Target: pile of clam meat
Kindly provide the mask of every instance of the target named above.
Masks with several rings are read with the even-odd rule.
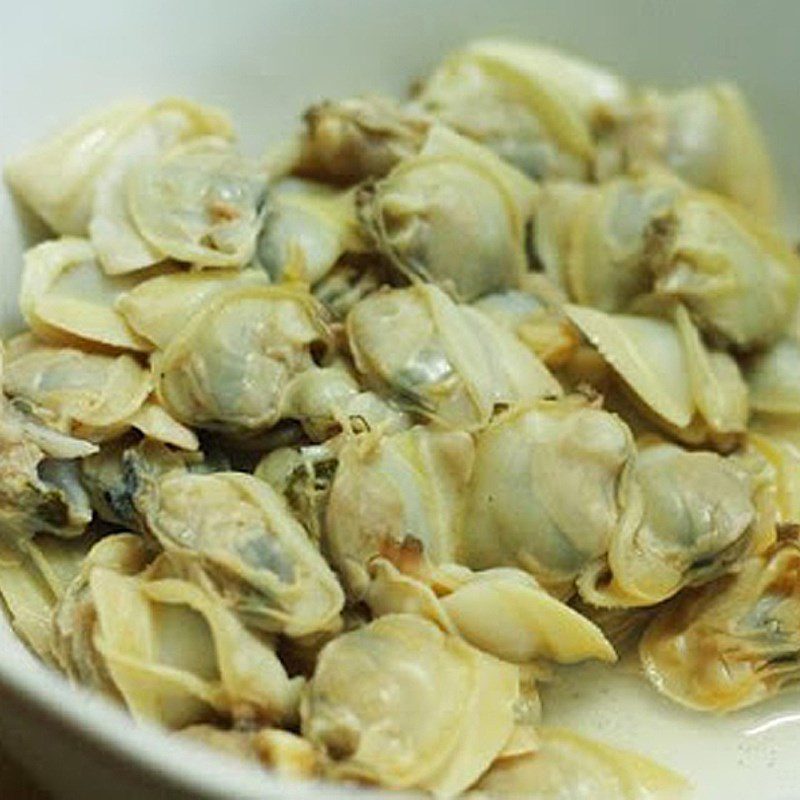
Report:
[[[779,231],[774,173],[758,127],[737,88],[717,83],[668,92],[627,82],[609,71],[548,48],[484,39],[449,56],[402,101],[374,95],[321,103],[306,111],[299,133],[257,160],[241,154],[224,113],[183,99],[123,102],[86,117],[8,163],[5,180],[50,233],[23,255],[18,305],[28,329],[6,340],[0,352],[0,593],[15,631],[44,662],[124,705],[131,715],[266,765],[281,774],[417,790],[442,798],[674,798],[686,791],[684,779],[645,758],[551,727],[541,717],[538,689],[568,663],[634,658],[654,690],[691,709],[728,712],[769,698],[800,677],[800,260]]]

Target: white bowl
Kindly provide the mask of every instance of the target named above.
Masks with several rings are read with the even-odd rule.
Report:
[[[300,111],[312,100],[376,89],[400,92],[448,49],[476,35],[499,34],[548,41],[607,63],[634,78],[674,85],[724,78],[740,82],[762,120],[781,171],[787,209],[800,209],[800,98],[798,94],[800,5],[792,0],[763,4],[689,0],[655,3],[608,0],[512,1],[334,0],[141,0],[126,3],[46,0],[24,3],[3,0],[0,33],[0,160],[84,111],[121,96],[183,94],[229,108],[240,128],[245,148],[255,153],[291,129]],[[0,741],[58,798],[113,797],[117,800],[154,800],[158,798],[328,798],[353,796],[353,791],[284,782],[138,725],[103,700],[73,689],[34,661],[0,618]],[[711,718],[672,707],[634,676],[597,667],[580,667],[544,695],[546,714],[607,741],[638,750],[686,774],[695,784],[698,798],[786,800],[800,796],[800,700],[790,694],[760,708],[724,718]],[[16,296],[22,249],[32,234],[20,222],[6,191],[0,191],[0,323],[5,333],[19,325]]]

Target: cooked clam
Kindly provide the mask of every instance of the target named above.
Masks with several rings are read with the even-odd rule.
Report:
[[[421,147],[430,124],[430,119],[406,109],[383,97],[369,96],[336,102],[327,102],[314,106],[307,111],[304,118],[306,128],[301,141],[299,158],[294,168],[296,173],[311,178],[336,184],[354,184],[369,178],[383,177],[401,160],[416,153]]]
[[[394,613],[414,613],[431,620],[445,631],[459,635],[473,647],[508,662],[526,664],[542,659],[568,664],[592,658],[610,662],[616,659],[615,651],[594,624],[540,587],[532,576],[517,569],[494,569],[476,573],[447,564],[431,573],[431,586],[423,578],[402,573],[388,560],[381,558],[371,564],[372,579],[365,601],[376,616]]]
[[[326,275],[344,253],[363,250],[353,191],[338,192],[323,184],[293,179],[271,186],[265,219],[258,237],[254,260],[270,277],[273,282],[296,281],[314,284]]]
[[[607,311],[623,311],[639,296],[649,290],[652,282],[645,256],[649,231],[653,218],[669,209],[680,190],[680,183],[670,176],[658,173],[642,177],[612,180],[595,188],[577,188],[570,184],[554,184],[543,191],[534,220],[537,253],[548,275],[557,279],[576,302]]]
[[[608,311],[624,311],[643,298],[684,303],[701,330],[742,351],[773,343],[789,325],[800,287],[800,260],[773,231],[721,197],[690,189],[671,176],[658,172],[638,177],[616,179],[593,189],[583,189],[576,200],[574,188],[550,189],[553,199],[539,202],[545,208],[553,204],[569,212],[566,220],[551,212],[535,223],[551,229],[535,235],[544,242],[544,263],[578,303]],[[568,203],[558,196],[566,194]]]
[[[729,711],[751,705],[772,696],[800,678],[800,551],[796,528],[792,528],[767,552],[743,561],[736,572],[698,590],[683,594],[663,610],[649,626],[640,645],[640,653],[646,674],[658,690],[682,705],[703,710]]]
[[[203,462],[200,453],[186,453],[173,450],[159,441],[146,439],[135,444],[123,438],[102,445],[99,452],[81,460],[81,482],[89,495],[92,507],[104,521],[134,530],[142,529],[141,515],[137,509],[139,498],[144,495],[161,476],[176,470],[182,473],[191,468],[202,468]]]
[[[362,628],[342,635],[324,648],[301,705],[302,733],[325,755],[325,773],[336,778],[355,779],[396,789],[423,788],[437,797],[453,797],[468,788],[490,764],[510,739],[514,725],[514,704],[519,694],[519,668],[491,658],[417,616],[387,615]]]
[[[166,254],[142,235],[133,216],[129,200],[129,184],[135,172],[143,165],[158,158],[181,143],[212,136],[221,141],[230,140],[232,133],[228,121],[201,107],[190,105],[182,101],[164,101],[154,107],[148,124],[138,127],[118,148],[112,161],[98,179],[95,189],[89,233],[104,269],[111,275],[133,272],[164,260]]]
[[[185,424],[233,432],[263,430],[272,426],[282,418],[287,393],[293,379],[314,364],[313,348],[328,346],[329,332],[318,306],[308,292],[292,287],[246,286],[212,296],[154,360],[157,394],[165,408],[177,419]]]
[[[520,169],[535,178],[565,177],[587,179],[593,171],[597,138],[608,124],[624,112],[628,99],[628,89],[621,80],[606,70],[550,48],[499,40],[479,40],[452,55],[424,82],[416,100],[423,110],[467,136],[489,147]]]
[[[0,539],[20,547],[38,533],[49,533],[62,538],[74,538],[81,535],[92,518],[92,507],[79,479],[76,460],[96,452],[97,447],[85,441],[67,436],[47,426],[20,403],[15,405],[0,391]],[[5,352],[0,343],[0,380],[5,380]]]
[[[267,483],[285,498],[291,510],[317,545],[322,541],[325,513],[332,483],[338,464],[338,448],[326,443],[319,445],[279,448],[265,455],[255,469],[254,475]]]
[[[641,447],[631,476],[642,512],[636,524],[619,526],[610,537],[607,559],[580,576],[578,586],[583,598],[594,605],[636,607],[656,604],[674,595],[684,587],[706,583],[725,573],[752,547],[762,547],[774,533],[774,526],[759,514],[760,475],[752,473],[747,462],[732,457],[727,459],[710,452],[687,452],[675,445],[655,442]]]
[[[565,309],[567,315],[587,337],[623,382],[625,389],[635,397],[637,410],[676,437],[691,443],[707,440],[727,449],[745,434],[749,414],[748,391],[736,361],[726,352],[712,351],[707,347],[685,308],[680,306],[675,310],[674,321],[638,316],[606,313],[586,307],[567,305]]]
[[[44,535],[40,535],[18,547],[9,546],[0,536],[0,597],[8,611],[13,628],[36,654],[52,665],[56,662],[56,655],[52,622],[52,613],[56,605],[64,595],[69,584],[80,571],[84,558],[95,540],[91,535],[69,541]]]
[[[283,413],[284,418],[298,420],[308,437],[314,441],[323,441],[342,430],[356,429],[363,430],[379,429],[388,433],[408,428],[411,424],[408,415],[396,409],[376,393],[362,390],[357,380],[345,363],[340,361],[325,367],[310,367],[297,376],[288,388],[284,402]]]
[[[531,212],[537,187],[491,152],[443,127],[437,126],[432,129],[419,153],[400,162],[385,178],[359,193],[360,214],[377,247],[401,273],[410,278],[437,282],[459,299],[469,301],[489,292],[519,286],[527,267],[525,247],[526,221]]]
[[[560,401],[544,401],[503,415],[478,436],[475,451],[475,464],[467,495],[464,527],[455,561],[479,570],[512,565],[530,572],[547,588],[569,594],[574,578],[605,553],[616,531],[630,528],[635,512],[629,477],[635,448],[629,430],[618,417],[575,398]]]
[[[130,214],[142,237],[163,255],[202,267],[244,267],[253,255],[266,204],[267,177],[256,164],[244,159],[223,139],[210,138],[195,140],[171,150],[161,158],[138,167],[129,178],[128,199]]]
[[[87,240],[68,237],[44,242],[27,251],[22,276],[20,308],[30,328],[42,339],[55,344],[97,346],[144,352],[152,349],[149,343],[135,333],[115,308],[115,303],[120,294],[132,288],[138,282],[135,278],[105,275],[98,263],[96,251]]]
[[[511,334],[477,309],[455,303],[436,286],[420,284],[407,289],[385,291],[369,296],[354,307],[347,319],[348,340],[357,368],[373,386],[390,390],[400,405],[429,419],[448,426],[470,430],[483,427],[498,409],[540,397],[561,395],[561,387],[536,356]]]
[[[407,562],[436,564],[453,562],[465,491],[471,472],[474,447],[471,437],[462,431],[438,431],[428,427],[418,426],[407,431],[385,436],[375,432],[354,436],[342,446],[327,509],[323,542],[325,551],[341,577],[349,594],[357,600],[362,598],[370,582],[369,568],[372,560],[381,555],[398,564]]]
[[[621,134],[625,159],[629,165],[639,165],[653,161],[663,163],[689,183],[727,197],[766,220],[774,220],[777,204],[774,170],[762,135],[741,92],[733,84],[713,84],[686,89],[672,94],[649,91],[637,102],[627,123],[622,125]]]
[[[3,384],[7,394],[30,403],[41,417],[58,429],[91,439],[113,438],[129,427],[128,419],[141,409],[152,389],[150,374],[130,355],[111,356],[64,347],[53,347],[41,344],[28,335],[23,335],[9,342]]]
[[[148,552],[142,537],[129,533],[121,533],[102,538],[90,548],[78,572],[66,588],[52,612],[52,629],[54,652],[58,665],[73,681],[99,689],[108,695],[118,697],[118,693],[105,663],[94,642],[96,613],[89,585],[89,576],[94,567],[102,567],[123,576],[134,576],[142,572],[150,560],[152,554]]]
[[[800,287],[800,260],[778,236],[736,207],[710,195],[687,193],[678,199],[667,213],[653,220],[649,237],[650,269],[655,277],[654,290],[657,295],[682,301],[703,330],[716,334],[742,350],[776,341],[787,327],[794,312]]]
[[[578,347],[580,339],[570,322],[559,309],[548,306],[531,293],[518,290],[509,290],[486,296],[473,304],[475,308],[492,318],[495,322],[511,331],[547,366],[553,368],[561,366],[568,361]]]
[[[25,423],[6,410],[2,410],[0,418],[0,540],[18,544],[30,539],[37,533],[49,533],[62,538],[74,538],[81,535],[92,518],[92,509],[89,503],[89,498],[81,485],[75,458],[93,452],[94,448],[79,440],[62,439],[74,443],[74,448],[67,458],[49,456],[26,432]]]
[[[232,136],[232,130],[227,117],[218,110],[177,99],[167,99],[153,104],[140,101],[121,103],[86,116],[55,137],[31,148],[6,166],[5,177],[15,191],[56,233],[83,236],[87,235],[99,186],[104,181],[119,181],[120,167],[141,151],[145,153],[163,141],[168,145],[200,135]]]
[[[57,612],[63,629],[64,657],[84,679],[89,675],[82,662],[96,663],[104,673],[103,689],[112,688],[136,718],[156,721],[175,729],[221,714],[236,719],[290,722],[296,715],[302,679],[289,679],[270,645],[247,631],[218,595],[180,578],[169,576],[169,564],[154,564],[148,572],[131,574],[129,568],[137,563],[135,553],[123,554],[126,570],[90,554],[85,574],[77,578],[76,595]],[[135,551],[135,544],[125,541],[126,548]]]
[[[555,728],[543,728],[538,731],[540,745],[534,752],[515,757],[499,758],[477,783],[471,796],[488,800],[511,798],[531,800],[560,800],[613,798],[617,800],[676,800],[689,796],[689,784],[681,776],[639,755],[588,739],[568,731]]]
[[[162,350],[183,330],[192,316],[214,296],[224,291],[254,285],[267,285],[267,278],[258,270],[207,269],[201,271],[179,272],[148,278],[119,296],[115,306],[127,323],[136,333]]]
[[[248,624],[267,631],[299,636],[338,628],[344,599],[343,592],[335,576],[281,496],[265,482],[245,473],[223,472],[205,475],[171,471],[151,483],[137,499],[137,509],[143,517],[146,529],[175,561],[198,567],[220,588],[229,604]]]
[[[648,409],[657,417],[678,428],[684,428],[691,422],[695,409],[688,372],[686,355],[675,327],[665,320],[629,315],[612,315],[587,307],[567,305],[566,313]]]

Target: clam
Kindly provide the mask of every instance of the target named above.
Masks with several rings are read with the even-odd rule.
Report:
[[[746,430],[749,412],[747,387],[735,360],[725,351],[712,351],[707,347],[685,308],[681,306],[676,307],[673,322],[663,319],[621,314],[609,314],[587,307],[568,305],[564,309],[569,318],[591,342],[620,379],[625,390],[635,398],[637,410],[674,436],[690,443],[708,441],[726,449],[743,437]]]
[[[354,184],[369,178],[383,177],[401,160],[417,152],[421,146],[431,121],[423,115],[407,110],[385,97],[367,96],[336,102],[325,102],[311,107],[305,114],[305,130],[300,142],[300,153],[294,168],[297,174],[317,180],[337,184]]]
[[[308,293],[297,288],[252,285],[213,295],[192,317],[154,361],[157,394],[164,407],[178,420],[189,425],[233,432],[264,431],[282,418],[288,390],[295,377],[314,364],[314,349],[329,344],[329,331],[317,305]]]
[[[697,192],[685,192],[667,212],[652,219],[648,237],[649,268],[655,279],[653,290],[657,296],[682,302],[691,313],[700,328],[741,350],[748,350],[775,342],[788,326],[794,312],[800,288],[800,260],[787,244],[768,227],[721,198]]]
[[[684,180],[699,188],[708,190],[729,198],[763,219],[770,221],[775,218],[777,205],[775,174],[762,134],[741,91],[735,85],[722,83],[695,87],[671,93],[649,90],[636,102],[628,119],[623,123],[619,132],[623,143],[624,158],[628,165],[639,166],[655,161],[666,165]]]
[[[767,415],[794,417],[800,414],[800,344],[793,338],[787,337],[780,340],[767,350],[752,357],[746,365],[745,374],[750,400],[750,404],[754,411]]]
[[[614,798],[618,800],[676,800],[689,797],[689,783],[681,776],[637,754],[601,743],[559,728],[544,727],[538,731],[539,745],[533,752],[514,757],[499,758],[477,783],[469,796],[476,799],[528,798],[532,800],[566,800],[570,798]]]
[[[120,294],[133,288],[138,281],[130,276],[107,276],[98,264],[96,251],[88,240],[71,237],[64,237],[57,240],[46,241],[28,250],[25,256],[20,297],[20,308],[30,328],[42,339],[57,344],[119,349],[146,352],[152,349],[149,343],[135,332],[115,308],[115,304]]]
[[[102,541],[103,548],[116,547],[118,553],[89,556],[83,574],[77,578],[73,594],[60,606],[55,618],[62,635],[64,660],[73,674],[84,680],[93,678],[91,664],[98,670],[102,688],[118,696],[135,718],[155,721],[176,729],[220,714],[235,719],[289,722],[295,717],[302,679],[289,679],[269,643],[248,632],[219,595],[172,574],[168,562],[155,562],[147,572],[134,572],[141,564],[136,545],[129,537],[121,542]]]
[[[176,451],[158,441],[146,439],[134,444],[125,438],[102,444],[99,452],[82,459],[80,479],[90,498],[92,507],[101,519],[112,524],[120,525],[135,531],[142,527],[141,515],[137,509],[138,500],[161,476],[174,471],[184,472],[190,469],[202,470],[203,465],[202,454]]]
[[[312,284],[316,283],[328,273],[344,253],[363,250],[363,245],[356,212],[354,192],[339,192],[323,184],[289,179],[271,186],[264,222],[258,237],[254,260],[267,274],[273,282],[296,281]]]
[[[537,398],[561,395],[561,387],[536,356],[513,335],[476,309],[454,303],[442,290],[430,285],[417,285],[410,288],[386,291],[368,296],[355,306],[347,318],[348,340],[358,371],[365,375],[368,384],[390,391],[400,406],[446,426],[471,430],[485,426],[497,409]]]
[[[657,171],[633,177],[619,178],[595,188],[577,192],[571,185],[553,187],[542,195],[539,215],[534,214],[535,241],[543,244],[542,264],[578,303],[611,312],[647,308],[645,301],[683,303],[702,331],[736,350],[751,350],[775,342],[790,324],[800,286],[800,260],[772,229],[720,197],[689,188],[674,177]]]
[[[370,583],[369,567],[372,560],[381,555],[399,564],[436,564],[453,562],[464,497],[472,466],[474,446],[471,437],[463,431],[442,431],[418,425],[407,431],[385,436],[376,432],[352,437],[340,448],[338,466],[330,493],[325,520],[323,547],[351,597],[357,600],[362,598]]]
[[[142,237],[166,257],[194,264],[200,267],[244,267],[252,258],[266,205],[267,177],[256,164],[244,159],[224,140],[217,138],[193,140],[173,149],[157,160],[143,164],[132,173],[128,187],[128,203],[131,216]]]
[[[338,464],[337,449],[328,443],[320,445],[278,448],[264,456],[256,467],[254,475],[269,484],[275,491],[284,496],[291,510],[317,545],[321,542],[326,508],[331,487]]]
[[[206,475],[172,471],[153,481],[137,499],[136,506],[143,519],[146,530],[170,555],[175,562],[185,564],[202,578],[205,574],[223,593],[227,602],[247,624],[269,632],[279,632],[295,637],[339,628],[344,596],[337,579],[301,525],[292,514],[284,498],[265,482],[245,473],[221,472]]]
[[[81,535],[92,518],[92,510],[87,496],[79,480],[77,460],[97,451],[97,447],[80,439],[73,438],[50,428],[24,408],[11,402],[0,391],[0,540],[17,547],[25,545],[38,533],[49,533],[62,538],[72,539]],[[0,344],[0,379],[4,378],[4,351]]]
[[[115,304],[117,310],[137,335],[163,350],[181,333],[195,312],[201,308],[214,296],[224,291],[255,285],[266,285],[268,281],[259,270],[206,269],[201,271],[175,272],[148,278],[133,286],[118,297]]]
[[[573,326],[559,309],[547,305],[530,292],[518,290],[509,290],[488,295],[475,302],[473,306],[503,327],[511,331],[548,367],[555,368],[567,363],[579,345],[580,339]]]
[[[167,99],[152,104],[141,101],[129,101],[89,114],[52,138],[33,147],[9,163],[5,171],[6,179],[20,198],[57,233],[79,236],[87,235],[99,199],[101,215],[109,215],[109,196],[126,174],[125,167],[139,155],[146,155],[159,147],[203,135],[232,136],[229,120],[218,110],[177,99]],[[110,272],[126,271],[129,264],[112,261]],[[134,269],[153,263],[148,253],[144,264],[136,257]]]
[[[584,600],[598,606],[631,607],[654,605],[675,595],[684,587],[706,583],[730,570],[752,547],[759,548],[774,535],[774,525],[759,513],[759,493],[761,477],[747,461],[733,457],[725,458],[710,452],[688,452],[673,444],[655,442],[641,445],[632,476],[642,514],[635,524],[620,526],[610,538],[607,557],[579,577],[578,587]]]
[[[670,209],[682,187],[673,177],[659,172],[638,177],[616,179],[592,189],[584,189],[579,193],[570,185],[557,184],[550,189],[550,200],[546,192],[534,219],[537,246],[543,241],[546,245],[542,255],[549,274],[560,273],[571,297],[578,303],[607,311],[625,311],[636,298],[650,290],[653,281],[648,269],[647,243],[652,220]]]
[[[440,126],[433,127],[419,153],[400,162],[385,178],[366,188],[359,194],[359,213],[376,246],[403,275],[440,284],[460,300],[469,301],[489,292],[519,286],[527,267],[525,247],[526,224],[536,193],[535,185],[488,150]]]
[[[5,411],[0,418],[0,540],[18,544],[25,542],[38,533],[48,533],[63,538],[71,539],[81,535],[92,518],[92,511],[87,494],[81,485],[75,457],[92,452],[94,448],[79,440],[73,440],[75,448],[69,459],[48,456],[27,433],[23,422]]]
[[[9,342],[3,383],[6,394],[30,404],[41,417],[60,430],[91,439],[101,440],[114,437],[129,427],[128,420],[141,409],[152,389],[150,376],[131,355],[115,356],[85,352],[74,348],[49,346],[38,342],[28,335],[23,335]]]
[[[797,579],[800,568],[800,550],[796,527],[790,527],[769,550],[742,562],[737,571],[699,589],[683,594],[661,611],[647,629],[640,645],[640,654],[647,676],[659,691],[682,705],[706,711],[729,711],[748,706],[771,697],[800,677],[800,585]]]
[[[378,558],[371,565],[372,580],[365,599],[373,614],[377,616],[394,613],[414,613],[431,620],[447,632],[459,635],[473,647],[508,662],[522,664],[545,660],[567,664],[593,658],[612,663],[617,658],[614,650],[596,626],[583,616],[542,589],[531,575],[516,569],[493,569],[475,573],[452,565],[443,565],[431,572],[430,577],[404,574],[387,559]]]
[[[636,516],[629,479],[635,450],[629,429],[617,416],[594,407],[577,397],[559,401],[543,401],[503,414],[477,437],[474,467],[466,497],[466,508],[455,561],[479,570],[497,567],[518,567],[531,573],[547,588],[559,593],[570,593],[573,580],[606,552],[615,533],[632,525]]]
[[[139,126],[118,148],[112,161],[99,178],[95,188],[89,234],[104,269],[111,275],[133,272],[164,260],[166,253],[144,237],[134,218],[129,200],[129,184],[137,170],[181,144],[213,137],[215,141],[228,141],[233,134],[227,121],[209,114],[206,110],[178,100],[158,103],[151,112],[148,124]]]
[[[447,58],[423,84],[415,99],[417,104],[428,113],[466,136],[483,144],[534,178],[564,177],[584,180],[592,174],[597,140],[607,125],[624,112],[630,92],[621,80],[606,70],[550,48],[500,40],[478,40]]]
[[[99,689],[109,696],[118,697],[118,692],[102,656],[98,651],[94,641],[96,614],[89,586],[89,574],[96,566],[111,570],[122,576],[134,576],[142,572],[148,564],[150,557],[142,537],[131,533],[118,533],[101,539],[92,546],[53,610],[51,622],[54,650],[58,666],[73,682]]]
[[[368,430],[379,429],[385,432],[399,431],[411,425],[407,414],[396,409],[379,395],[371,391],[363,391],[348,365],[341,360],[324,367],[312,366],[301,373],[291,382],[286,395],[283,410],[284,418],[298,420],[308,437],[314,441],[323,441],[342,430],[355,429]]]
[[[9,614],[12,627],[35,654],[50,664],[55,664],[56,658],[52,624],[52,613],[73,579],[80,571],[83,560],[95,540],[91,535],[68,541],[46,535],[39,535],[18,547],[9,546],[0,536],[0,596]]]
[[[460,638],[446,635],[431,622],[412,615],[387,615],[360,629],[342,635],[324,648],[301,705],[302,733],[323,754],[327,776],[364,781],[396,789],[417,788],[427,790],[437,797],[453,797],[468,788],[486,769],[510,739],[514,726],[514,704],[519,695],[519,668],[490,657],[464,643]]]

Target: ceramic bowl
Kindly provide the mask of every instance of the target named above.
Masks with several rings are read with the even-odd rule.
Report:
[[[794,229],[792,210],[800,209],[800,46],[800,6],[797,2],[733,3],[722,0],[654,2],[615,0],[510,0],[439,2],[430,0],[143,0],[118,2],[41,0],[32,4],[0,0],[0,161],[83,112],[120,97],[182,95],[223,106],[231,112],[241,132],[244,149],[256,155],[294,127],[303,108],[312,101],[371,90],[402,92],[446,51],[471,37],[500,34],[552,43],[596,59],[636,79],[676,86],[717,79],[736,80],[746,92],[765,128],[783,180],[788,224]],[[0,740],[58,800],[101,797],[128,800],[240,798],[317,800],[353,796],[354,790],[287,782],[135,724],[121,710],[66,683],[33,660],[0,617]],[[747,798],[785,800],[800,797],[800,699],[789,695],[750,712],[715,719],[673,708],[635,676],[591,666],[568,671],[544,696],[545,714],[611,743],[638,750],[686,774],[695,783],[697,800]],[[16,298],[22,251],[38,234],[0,188],[0,324],[5,334],[19,326]]]

